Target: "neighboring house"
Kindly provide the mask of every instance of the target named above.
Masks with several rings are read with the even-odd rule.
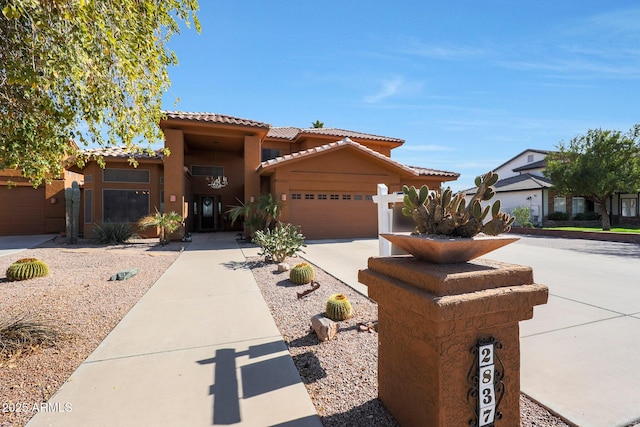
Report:
[[[541,225],[543,220],[554,210],[553,204],[553,197],[550,190],[552,186],[551,181],[542,174],[546,164],[545,158],[549,151],[532,149],[527,149],[504,163],[492,170],[499,175],[499,180],[494,186],[496,193],[495,199],[500,199],[503,212],[512,213],[515,208],[525,206],[530,209],[532,224]],[[468,202],[475,192],[476,188],[465,190]]]
[[[65,208],[64,189],[71,186],[71,182],[81,178],[75,173],[67,170],[60,176],[53,179],[50,184],[42,184],[36,188],[26,179],[22,176],[20,170],[11,169],[0,170],[0,235],[21,235],[59,233],[65,231]]]
[[[495,184],[496,198],[501,200],[503,212],[512,213],[514,208],[524,206],[530,208],[532,224],[541,225],[547,220],[549,215],[558,212],[567,213],[570,218],[575,218],[577,214],[599,213],[598,207],[592,202],[581,196],[558,194],[553,190],[551,180],[542,174],[546,166],[546,157],[549,151],[533,149],[527,149],[504,163],[492,170],[499,174],[499,181]],[[631,223],[636,223],[640,221],[638,209],[640,193],[636,194],[617,194],[610,199],[609,209],[614,223],[626,222]],[[475,192],[475,187],[466,191],[468,201]]]
[[[139,165],[135,170],[129,165],[127,154],[120,148],[97,149],[93,151],[106,159],[106,169],[101,169],[96,162],[89,162],[83,170],[72,169],[84,173],[82,227],[85,236],[90,236],[95,224],[119,222],[135,223],[139,218],[155,211],[174,211],[185,217],[185,231],[201,232],[231,230],[231,224],[227,212],[232,205],[251,202],[261,194],[270,193],[283,202],[281,221],[300,225],[306,238],[336,238],[375,237],[377,233],[377,211],[372,199],[380,182],[386,184],[390,191],[400,191],[403,184],[439,188],[443,182],[458,179],[457,173],[405,166],[391,159],[391,151],[405,142],[400,139],[332,128],[313,128],[273,127],[266,123],[217,114],[169,112],[160,125],[165,135],[165,147],[171,151],[169,156],[142,156],[137,158]],[[226,177],[228,185],[218,188],[211,186],[216,177]]]

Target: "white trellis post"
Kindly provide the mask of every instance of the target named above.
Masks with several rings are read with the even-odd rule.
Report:
[[[373,200],[378,206],[378,225],[379,255],[382,256],[390,256],[392,252],[392,246],[390,242],[379,235],[382,233],[392,233],[393,217],[393,209],[388,207],[390,203],[402,202],[403,198],[402,194],[388,194],[388,187],[384,184],[377,184],[377,195],[373,196]]]

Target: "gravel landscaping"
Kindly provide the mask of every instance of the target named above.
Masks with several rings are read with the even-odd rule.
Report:
[[[75,245],[66,245],[64,239],[57,238],[36,248],[0,257],[0,319],[26,315],[58,329],[64,336],[58,340],[54,347],[30,349],[27,355],[0,359],[0,427],[23,426],[35,413],[39,404],[48,400],[82,362],[89,355],[142,296],[174,261],[185,244],[176,242],[160,247],[156,239],[135,241],[131,244],[115,246],[98,246],[85,241]],[[49,267],[49,276],[23,281],[6,282],[5,271],[15,260],[32,257],[45,261]],[[111,276],[121,271],[135,268],[139,272],[128,280],[108,281]]]
[[[288,272],[279,273],[276,264],[263,262],[264,258],[256,257],[247,260],[276,323],[286,343],[320,417],[325,427],[360,426],[393,427],[398,425],[377,398],[377,333],[368,327],[365,332],[359,325],[370,325],[377,321],[377,304],[317,267],[315,280],[321,287],[300,299],[297,294],[312,288],[310,285],[294,285],[288,279]],[[325,304],[330,295],[336,293],[343,293],[352,304],[354,315],[351,319],[340,322],[339,332],[332,340],[320,343],[314,333],[310,332],[311,317],[323,313]],[[569,427],[566,423],[521,394],[520,402],[522,427]],[[287,258],[287,263],[292,266],[305,260],[298,258]]]
[[[34,415],[36,406],[51,396],[173,262],[187,244],[178,241],[160,247],[155,239],[146,239],[119,246],[98,246],[86,241],[67,246],[63,239],[57,238],[36,248],[0,257],[0,320],[15,315],[32,315],[57,328],[63,335],[53,347],[28,349],[21,356],[0,359],[0,427],[22,426]],[[321,287],[299,300],[297,293],[309,289],[308,285],[292,285],[288,280],[288,273],[277,273],[277,266],[256,257],[247,261],[280,330],[324,426],[397,426],[377,397],[377,332],[359,325],[372,325],[377,319],[377,304],[316,267],[316,280]],[[323,313],[326,300],[332,293],[344,293],[351,302],[355,313],[354,318],[341,322],[339,334],[332,340],[320,344],[309,328],[311,316]],[[5,272],[9,265],[18,259],[27,257],[37,258],[46,262],[50,271],[49,276],[18,282],[6,282]],[[526,398],[521,396],[522,426],[568,426],[560,420]],[[139,272],[128,280],[108,281],[111,276],[121,271],[136,268]],[[303,260],[290,257],[287,261],[291,266]]]

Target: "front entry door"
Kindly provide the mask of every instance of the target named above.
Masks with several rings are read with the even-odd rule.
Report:
[[[197,231],[218,231],[222,230],[222,204],[220,195],[199,195],[194,202],[195,220]]]

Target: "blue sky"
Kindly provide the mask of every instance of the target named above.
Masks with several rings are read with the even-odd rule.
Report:
[[[450,186],[456,190],[472,187],[474,177],[496,167],[528,148],[550,150],[591,128],[627,130],[640,121],[640,4],[633,1],[469,1],[327,1],[313,3],[287,0],[225,2],[200,0],[201,34],[187,29],[173,39],[170,46],[177,53],[180,64],[170,69],[172,84],[164,99],[164,109],[225,114],[266,122],[274,126],[309,127],[317,119],[327,126],[405,139],[404,146],[392,151],[392,158],[405,164],[458,172],[462,176]]]

